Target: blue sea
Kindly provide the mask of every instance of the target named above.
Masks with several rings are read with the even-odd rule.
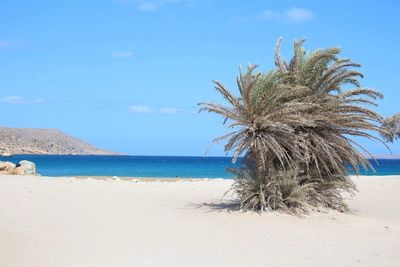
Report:
[[[44,176],[108,176],[131,177],[157,177],[174,178],[179,177],[202,178],[231,178],[231,175],[225,170],[229,167],[234,167],[229,157],[189,157],[167,156],[80,156],[38,155],[16,155],[12,157],[0,157],[0,161],[10,161],[17,163],[21,160],[28,160],[34,162],[37,166],[37,172]],[[378,166],[374,161],[372,163],[376,170],[376,174],[371,171],[366,172],[362,172],[362,175],[400,175],[400,159],[378,159]]]

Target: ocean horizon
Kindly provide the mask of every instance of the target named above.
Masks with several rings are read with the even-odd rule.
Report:
[[[234,165],[231,157],[197,156],[145,156],[115,155],[109,156],[97,155],[14,155],[11,157],[0,157],[0,161],[10,161],[17,164],[21,160],[29,160],[36,164],[38,173],[44,176],[52,176],[56,177],[71,176],[107,176],[130,177],[145,177],[152,178],[156,177],[165,178],[208,178],[212,179],[217,178],[229,179],[233,177],[227,170],[227,168],[240,166],[240,160]],[[361,170],[360,175],[400,175],[400,159],[375,159],[378,161],[370,160],[376,172],[375,173],[371,170],[366,171]]]

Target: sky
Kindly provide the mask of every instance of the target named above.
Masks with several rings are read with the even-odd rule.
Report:
[[[386,116],[400,111],[400,92],[398,85],[400,54],[398,50],[400,39],[400,1],[328,1],[294,1],[182,0],[100,0],[42,1],[1,0],[0,8],[0,127],[56,128],[99,147],[133,155],[172,155],[203,156],[212,139],[228,131],[222,124],[223,119],[208,113],[198,113],[197,103],[205,100],[223,102],[210,81],[219,80],[237,94],[235,79],[240,65],[258,64],[260,72],[273,68],[274,47],[279,36],[283,38],[282,55],[289,58],[292,52],[292,44],[295,39],[306,38],[306,50],[338,46],[342,48],[342,55],[362,64],[361,70],[365,76],[361,85],[379,89],[385,96],[377,110]],[[382,144],[366,141],[361,142],[374,154],[390,154]],[[222,144],[213,146],[208,155],[213,156],[225,155]],[[394,154],[400,154],[400,142],[389,146]]]

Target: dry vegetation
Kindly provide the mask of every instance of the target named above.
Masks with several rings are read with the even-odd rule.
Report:
[[[244,156],[244,166],[232,170],[236,181],[233,188],[238,195],[242,209],[259,211],[282,210],[290,212],[304,212],[314,207],[323,207],[341,210],[346,208],[341,195],[342,191],[354,192],[355,187],[348,176],[348,167],[358,174],[360,168],[372,168],[364,153],[369,154],[353,137],[361,137],[381,141],[374,134],[381,131],[382,117],[372,109],[376,104],[375,100],[383,97],[381,93],[369,88],[362,88],[358,80],[364,76],[356,69],[361,65],[339,57],[340,48],[330,48],[307,53],[303,47],[304,40],[294,42],[294,56],[288,63],[280,56],[280,39],[275,50],[275,68],[267,73],[256,72],[256,66],[249,66],[244,74],[241,69],[237,81],[240,97],[235,97],[220,81],[215,81],[216,88],[226,100],[228,105],[205,102],[200,104],[200,110],[216,113],[224,117],[231,132],[214,140],[216,142],[226,140],[225,152],[233,151],[234,161],[240,156]]]
[[[398,113],[394,115],[389,117],[384,120],[383,119],[382,126],[381,135],[385,140],[389,142],[393,142],[396,140],[400,139],[400,113]]]

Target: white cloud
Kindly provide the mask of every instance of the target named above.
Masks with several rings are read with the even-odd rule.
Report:
[[[148,106],[144,105],[131,105],[129,108],[129,112],[136,113],[153,113],[154,111],[154,109]]]
[[[187,6],[191,6],[197,0],[117,0],[117,2],[124,5],[131,4],[135,4],[138,10],[146,12],[151,12],[156,10],[166,5],[175,4],[183,4]]]
[[[157,108],[145,105],[138,105],[134,104],[136,105],[132,105],[128,108],[129,112],[133,113],[150,114],[150,113],[157,114],[178,114],[182,112],[183,110],[178,108],[172,107],[167,107]]]
[[[264,11],[260,17],[260,19],[267,20],[279,19],[281,14],[273,11],[271,10],[267,10],[265,11]]]
[[[271,10],[267,10],[263,12],[259,18],[259,19],[264,20],[272,20],[285,22],[290,23],[300,23],[312,20],[314,17],[314,15],[312,11],[307,9],[301,8],[293,7],[289,9],[282,12],[275,11]]]
[[[181,112],[182,110],[178,108],[167,107],[165,108],[160,108],[160,113],[167,114],[177,114]]]
[[[163,3],[159,1],[155,2],[145,2],[137,3],[137,6],[138,10],[143,11],[147,11],[147,12],[156,10],[157,9],[163,5]]]
[[[0,49],[2,49],[9,48],[12,44],[10,41],[2,40],[0,40]]]
[[[285,12],[285,18],[290,22],[297,23],[311,20],[315,17],[314,16],[313,12],[307,9],[301,8],[292,7],[292,8],[286,11]]]
[[[37,98],[31,99],[20,96],[7,96],[9,97],[4,97],[0,99],[1,104],[2,103],[11,104],[40,104],[45,102],[45,100],[40,98]]]
[[[130,51],[115,51],[111,53],[112,57],[117,58],[126,58],[134,56],[132,55],[134,54]]]

